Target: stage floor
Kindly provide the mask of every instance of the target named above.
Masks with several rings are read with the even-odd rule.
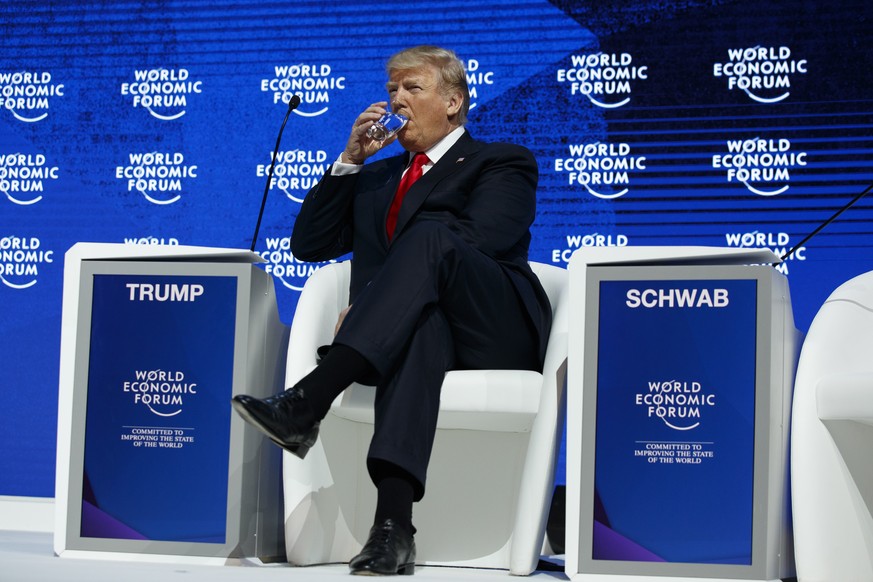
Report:
[[[343,564],[307,567],[295,567],[284,564],[265,565],[219,566],[183,564],[165,564],[146,562],[127,562],[55,557],[52,547],[52,534],[0,530],[0,581],[5,582],[256,582],[319,582],[329,580],[350,580],[347,566]],[[488,582],[520,580],[514,577],[510,580],[508,571],[500,570],[424,566],[417,568],[412,581]],[[563,571],[536,571],[529,579],[533,582],[547,582],[568,580]],[[558,561],[557,567],[563,568]]]
[[[52,534],[43,532],[24,532],[0,530],[0,582],[274,582],[322,582],[332,580],[359,580],[372,578],[350,578],[346,564],[305,567],[296,567],[285,564],[257,565],[209,565],[85,559],[81,558],[57,558],[53,552]],[[413,578],[401,578],[412,582],[436,581],[443,582],[519,582],[523,580],[534,582],[556,582],[569,580],[563,571],[562,556],[540,562],[542,568],[526,578],[510,576],[507,570],[418,566]],[[652,577],[652,582],[688,582],[688,578]],[[797,582],[796,578],[787,578],[783,582]]]

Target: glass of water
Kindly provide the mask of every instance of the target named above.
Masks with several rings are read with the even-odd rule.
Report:
[[[405,116],[391,112],[387,112],[367,130],[367,136],[379,142],[383,142],[395,134],[403,128],[408,120]]]

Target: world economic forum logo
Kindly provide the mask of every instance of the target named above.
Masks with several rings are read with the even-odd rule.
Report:
[[[8,111],[19,121],[30,123],[38,122],[48,117],[52,98],[65,96],[65,84],[53,83],[51,72],[41,71],[39,72],[0,72],[0,107]]]
[[[154,117],[163,121],[172,121],[185,115],[189,102],[189,96],[202,94],[202,81],[191,79],[188,69],[155,68],[151,69],[139,69],[134,71],[134,81],[122,83],[121,88],[121,95],[130,98],[133,108],[143,107]]]
[[[790,96],[791,81],[794,76],[807,74],[807,60],[794,58],[791,50],[788,46],[772,47],[757,46],[741,49],[728,49],[728,61],[723,63],[714,63],[713,74],[717,79],[723,77],[727,79],[728,90],[741,90],[752,100],[761,103],[769,104],[781,102]]]
[[[43,249],[40,238],[34,237],[7,236],[0,239],[0,281],[7,287],[18,290],[27,289],[37,284],[40,268],[43,264],[51,264],[54,260],[54,251],[50,249]]]
[[[122,391],[130,396],[131,401],[136,405],[146,406],[152,414],[162,417],[172,417],[182,413],[185,403],[191,398],[196,396],[198,392],[197,383],[188,381],[183,371],[171,371],[159,369],[150,370],[134,370],[133,379],[123,382]]]
[[[31,154],[14,153],[10,154],[0,154],[0,190],[7,198],[11,202],[18,205],[32,205],[42,200],[46,183],[59,179],[59,168],[48,163],[45,154]]]
[[[613,109],[625,106],[631,101],[633,84],[648,79],[648,66],[635,64],[633,55],[627,53],[597,53],[571,55],[571,67],[557,69],[557,83],[566,83],[572,96],[584,96],[593,104],[600,108]]]
[[[306,64],[278,65],[274,67],[273,77],[260,80],[260,91],[270,94],[274,104],[282,103],[287,106],[292,96],[298,95],[301,101],[299,106],[294,109],[294,113],[299,116],[310,117],[320,116],[328,111],[331,98],[338,91],[346,90],[346,77],[333,72],[332,68],[328,63],[320,64]]]
[[[725,232],[725,240],[728,247],[767,249],[782,259],[780,263],[773,266],[777,271],[785,275],[789,275],[789,264],[807,261],[807,248],[803,246],[795,248],[789,256],[788,252],[792,249],[791,237],[790,233],[779,231],[763,231],[756,230],[744,232]]]
[[[694,381],[664,380],[648,381],[646,388],[637,392],[635,396],[635,405],[642,408],[648,418],[658,419],[671,429],[678,431],[688,431],[697,428],[700,424],[706,410],[710,409],[716,405],[715,395],[706,391],[700,382]]]
[[[739,140],[728,140],[726,144],[727,153],[713,155],[712,164],[714,169],[724,169],[728,183],[741,183],[751,192],[759,196],[770,197],[784,193],[789,189],[792,171],[807,166],[807,152],[795,151],[790,140],[784,138],[776,139],[763,139],[756,137],[751,139]]]
[[[469,109],[471,110],[475,108],[480,98],[479,91],[480,87],[490,87],[494,85],[494,71],[483,69],[480,64],[479,60],[470,57],[464,64],[470,100]]]
[[[326,163],[327,157],[327,152],[323,150],[298,150],[270,152],[268,162],[256,166],[256,176],[262,181],[269,173],[269,168],[274,156],[276,163],[270,180],[269,189],[279,189],[291,200],[301,204],[306,193],[317,184],[330,165]]]
[[[144,245],[151,246],[153,245],[157,246],[161,245],[170,246],[179,246],[180,242],[178,238],[173,237],[153,236],[125,236],[123,239],[124,244],[133,245]]]
[[[115,178],[126,182],[128,192],[138,191],[149,202],[156,205],[170,205],[181,199],[184,184],[197,179],[199,170],[197,165],[187,164],[184,155],[180,152],[167,153],[161,152],[150,152],[146,153],[129,153],[129,165],[116,167]]]
[[[573,253],[581,248],[600,247],[626,247],[629,243],[629,237],[621,233],[602,233],[595,232],[584,234],[576,234],[566,235],[566,240],[567,244],[566,248],[556,248],[552,250],[552,263],[568,265]]]
[[[646,167],[646,157],[631,155],[631,146],[626,143],[595,143],[575,144],[569,146],[569,157],[554,159],[554,169],[556,173],[566,173],[569,186],[581,186],[591,195],[601,199],[608,200],[618,198],[628,193],[629,171],[644,171]]]
[[[294,256],[290,249],[290,237],[266,237],[266,250],[258,251],[259,255],[268,261],[264,266],[265,271],[280,281],[284,287],[294,291],[300,292],[311,275],[322,266],[337,261],[331,261],[316,263],[302,261]]]

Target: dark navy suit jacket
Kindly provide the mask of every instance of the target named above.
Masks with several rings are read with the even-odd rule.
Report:
[[[529,150],[513,144],[479,142],[465,132],[440,160],[409,188],[400,211],[394,237],[396,242],[415,221],[432,220],[442,222],[476,249],[494,259],[509,277],[529,316],[540,346],[540,361],[544,356],[551,320],[551,312],[547,296],[528,264],[530,229],[536,210],[537,164]],[[360,173],[344,176],[326,175],[307,195],[296,220],[291,241],[291,250],[297,258],[307,261],[325,261],[353,252],[350,297],[350,303],[381,268],[390,246],[385,227],[388,210],[410,154],[405,153],[364,165]]]

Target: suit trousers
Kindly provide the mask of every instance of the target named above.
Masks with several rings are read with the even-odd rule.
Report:
[[[495,260],[474,248],[442,223],[435,221],[421,221],[410,226],[395,239],[378,274],[356,298],[333,342],[353,348],[364,356],[376,370],[375,430],[368,454],[368,465],[372,479],[378,483],[380,466],[386,462],[404,470],[417,480],[416,501],[424,495],[427,467],[433,446],[439,409],[440,391],[446,372],[453,369],[540,369],[536,333],[504,267]]]

